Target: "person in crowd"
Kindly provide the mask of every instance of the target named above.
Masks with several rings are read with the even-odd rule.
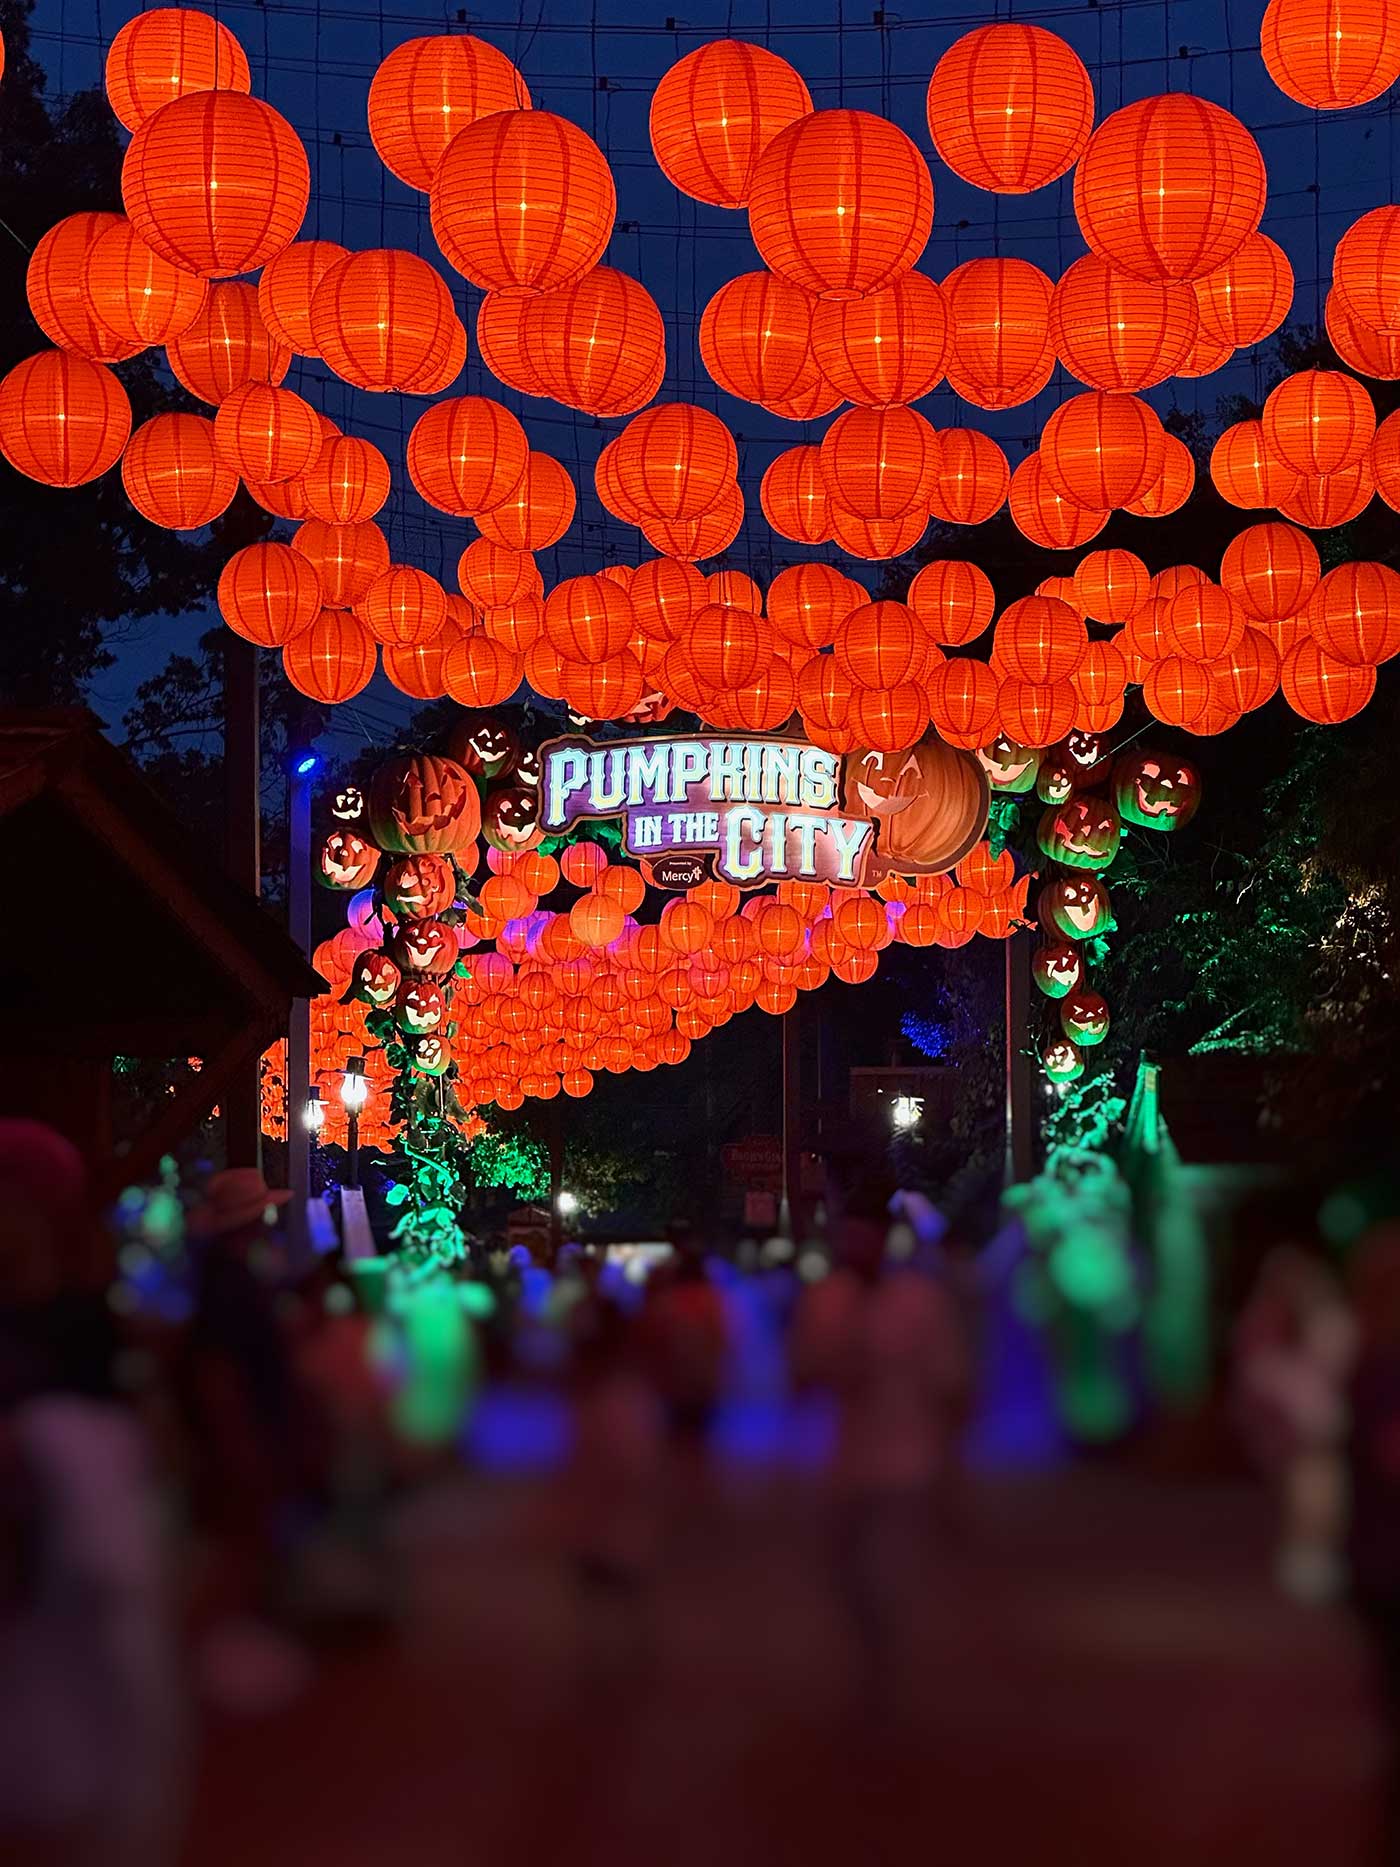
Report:
[[[118,1379],[117,1348],[102,1290],[100,1241],[80,1155],[61,1135],[36,1122],[0,1120],[0,1643],[0,1857],[19,1866],[31,1860],[83,1867],[162,1867],[178,1853],[184,1778],[183,1716],[173,1631],[172,1597],[144,1431]]]

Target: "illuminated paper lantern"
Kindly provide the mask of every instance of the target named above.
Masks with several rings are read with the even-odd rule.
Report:
[[[1391,0],[1270,0],[1261,27],[1260,49],[1271,79],[1287,96],[1314,109],[1354,108],[1380,97],[1400,75],[1400,14]]]
[[[1092,127],[1094,104],[1092,84],[1083,63],[1065,40],[1037,25],[1007,22],[986,25],[964,35],[940,58],[929,83],[926,105],[930,133],[940,156],[956,174],[975,186],[998,193],[1024,194],[1045,186],[1067,172],[1083,153]]]
[[[678,61],[658,82],[651,102],[649,126],[652,149],[663,172],[682,193],[717,207],[740,208],[747,204],[758,159],[777,134],[813,108],[807,86],[789,63],[766,48],[727,38],[704,44]]]
[[[532,100],[524,80],[512,61],[494,46],[469,34],[442,34],[411,39],[394,48],[380,64],[370,84],[367,121],[373,145],[387,168],[399,179],[420,192],[428,192],[448,147],[460,130],[494,112],[529,109]]]
[[[122,460],[122,481],[133,506],[151,522],[169,529],[191,530],[210,523],[229,506],[238,487],[238,475],[221,458],[212,421],[198,415],[173,413],[156,416],[134,431]]]
[[[134,132],[161,107],[188,93],[219,90],[247,93],[252,89],[249,63],[241,45],[228,28],[197,8],[161,7],[139,14],[119,28],[109,49],[104,70],[106,92],[112,110],[124,127]]]
[[[110,469],[121,456],[131,433],[131,409],[125,390],[109,369],[64,350],[49,350],[20,361],[0,381],[0,452],[16,470],[47,486],[71,487],[88,483]]]

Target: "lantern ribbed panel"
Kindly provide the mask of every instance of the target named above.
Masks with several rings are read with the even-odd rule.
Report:
[[[1034,683],[1014,677],[1002,679],[998,689],[997,712],[1002,729],[1019,745],[1038,750],[1054,743],[1072,729],[1078,700],[1074,687],[1068,679],[1047,683]]]
[[[434,507],[453,516],[472,516],[498,507],[518,488],[531,455],[525,431],[513,413],[490,398],[463,396],[436,403],[420,417],[410,434],[406,451],[407,470],[416,489]]]
[[[525,349],[525,319],[530,300],[520,297],[509,297],[496,293],[487,293],[478,310],[475,331],[477,346],[482,362],[501,382],[525,394],[541,397],[549,396],[549,386],[530,362]]]
[[[1375,478],[1367,455],[1352,466],[1329,475],[1300,476],[1291,493],[1275,502],[1283,516],[1309,529],[1329,528],[1350,522],[1366,508],[1375,490]]]
[[[929,723],[929,707],[926,693],[920,684],[910,681],[887,687],[858,687],[852,697],[850,722],[862,745],[877,751],[891,753],[909,748],[922,738]]]
[[[289,545],[262,541],[239,550],[226,564],[217,584],[217,601],[225,622],[234,632],[261,647],[282,647],[312,623],[322,608],[321,580],[313,564]]]
[[[1388,337],[1377,332],[1353,317],[1334,288],[1328,292],[1325,303],[1324,318],[1326,332],[1342,363],[1373,380],[1400,381],[1400,337]]]
[[[709,599],[705,580],[693,566],[662,557],[648,560],[636,568],[628,589],[637,626],[642,633],[658,643],[676,639],[686,631],[693,616]]]
[[[926,515],[939,461],[938,435],[930,423],[915,411],[901,406],[884,409],[855,408],[836,418],[820,444],[819,460],[833,508],[868,521],[897,520],[916,512]]]
[[[1093,511],[1118,508],[1144,495],[1158,480],[1165,458],[1164,435],[1159,418],[1147,404],[1129,395],[1090,391],[1075,397],[1053,412],[1042,428],[1040,455],[1044,470],[1052,486],[1066,497]]]
[[[557,402],[593,416],[632,414],[654,396],[663,378],[666,364],[664,326],[659,308],[645,286],[613,268],[597,265],[576,282],[526,302],[520,333],[527,363]]]
[[[1307,618],[1313,638],[1327,654],[1352,666],[1374,666],[1400,652],[1400,575],[1383,564],[1358,560],[1335,567],[1322,578],[1307,604]]]
[[[1267,235],[1257,232],[1248,235],[1235,254],[1221,266],[1193,281],[1191,287],[1198,306],[1201,329],[1209,337],[1236,348],[1252,345],[1272,334],[1287,315],[1293,299],[1294,277],[1290,262],[1281,248]]]
[[[442,677],[448,694],[461,705],[469,707],[493,706],[510,699],[520,685],[524,671],[523,658],[485,635],[471,635],[458,638],[449,648],[442,667]]]
[[[749,201],[750,229],[761,256],[770,269],[821,298],[858,298],[887,286],[914,266],[924,249],[932,227],[933,188],[927,165],[915,144],[896,125],[867,112],[837,109],[804,115],[772,139],[758,161]]]
[[[48,486],[69,487],[85,484],[109,470],[121,456],[131,433],[131,409],[125,390],[109,369],[68,352],[52,349],[20,361],[0,381],[0,451],[16,470]]]
[[[291,540],[291,548],[309,561],[319,577],[325,605],[332,608],[349,607],[360,601],[376,578],[390,567],[390,555],[387,539],[373,519],[343,524],[312,517],[301,524]]]
[[[1195,485],[1195,463],[1189,449],[1177,436],[1165,433],[1162,472],[1151,488],[1136,500],[1128,502],[1124,510],[1142,517],[1163,517],[1180,509],[1191,496]]]
[[[628,647],[635,626],[633,605],[629,593],[611,581],[593,574],[563,580],[550,591],[544,602],[543,616],[545,635],[562,656],[569,660],[595,662],[608,659]]]
[[[1290,707],[1304,718],[1319,724],[1338,724],[1360,712],[1374,694],[1377,678],[1375,667],[1349,664],[1326,652],[1311,636],[1305,636],[1285,655],[1281,670],[1281,687]]]
[[[1213,704],[1241,714],[1266,704],[1279,687],[1281,657],[1272,640],[1258,629],[1247,628],[1239,643],[1228,653],[1208,663]]]
[[[995,601],[991,582],[978,565],[962,560],[933,560],[919,571],[909,585],[906,601],[937,644],[962,646],[982,634],[992,621]]]
[[[261,483],[278,483],[302,474],[317,458],[323,443],[320,417],[312,406],[290,390],[251,382],[231,392],[219,406],[214,425],[217,446],[224,463],[240,476]]]
[[[1133,278],[1092,253],[1075,261],[1056,284],[1050,308],[1049,335],[1060,360],[1071,373],[1094,390],[1133,392],[1166,380],[1187,356],[1196,337],[1198,318],[1195,294],[1189,284]]]
[[[760,46],[726,38],[703,45],[677,62],[661,79],[653,92],[649,122],[651,145],[659,166],[676,188],[695,199],[720,207],[739,208],[746,206],[758,159],[776,135],[812,109],[812,99],[802,78],[784,59]]]
[[[413,254],[393,249],[376,249],[350,255],[324,273],[311,299],[310,326],[317,352],[337,375],[357,388],[381,392],[402,388],[423,372],[441,366],[450,348],[455,317],[450,291],[433,267]]]
[[[334,523],[353,523],[375,517],[389,495],[391,480],[388,464],[378,447],[358,437],[336,435],[325,441],[315,461],[300,478],[311,515]]]
[[[1271,79],[1287,96],[1314,109],[1354,108],[1380,97],[1400,75],[1400,8],[1391,0],[1270,0],[1261,27],[1261,53]]]
[[[1248,527],[1232,540],[1222,557],[1219,581],[1253,622],[1275,621],[1297,614],[1307,603],[1318,583],[1321,574],[1319,554],[1311,539],[1288,524],[1273,522]]]
[[[1161,628],[1169,652],[1201,661],[1212,660],[1232,652],[1243,638],[1247,625],[1246,613],[1227,590],[1212,583],[1206,582],[1185,587],[1169,599]]]
[[[336,265],[352,257],[348,249],[334,242],[317,240],[292,243],[267,263],[256,286],[260,315],[276,341],[298,354],[311,357],[319,356],[311,326],[311,301],[320,282]]]
[[[813,373],[813,301],[808,293],[765,270],[741,274],[720,287],[707,305],[700,321],[699,348],[707,370],[718,386],[746,401],[763,404],[781,401],[796,392]]]
[[[841,622],[869,599],[862,586],[832,566],[815,562],[788,567],[774,578],[768,592],[768,615],[776,632],[789,642],[816,650],[831,643]]]
[[[971,260],[954,269],[942,283],[950,321],[950,346],[946,366],[949,385],[963,398],[991,411],[1018,405],[1038,393],[1048,380],[1055,362],[1049,324],[1053,287],[1047,275],[1029,262],[1011,257]]]
[[[732,484],[711,509],[694,521],[646,520],[642,526],[643,534],[653,549],[665,555],[697,562],[719,554],[731,545],[742,527],[745,507],[742,491],[737,484]]]
[[[791,448],[778,455],[764,474],[760,489],[760,505],[772,529],[781,536],[808,545],[823,544],[830,536],[830,502],[820,462],[819,446],[804,445]]]
[[[1256,142],[1240,121],[1218,105],[1180,92],[1141,100],[1112,113],[1094,132],[1075,172],[1074,201],[1079,226],[1091,250],[1128,273],[1141,278],[1179,280],[1200,278],[1226,262],[1258,227],[1266,199],[1266,170]]]
[[[1212,698],[1211,677],[1199,661],[1177,655],[1167,655],[1153,662],[1146,671],[1143,681],[1143,698],[1150,712],[1165,724],[1188,728],[1204,713]]]
[[[1018,529],[1034,543],[1048,549],[1066,549],[1087,544],[1107,523],[1107,511],[1093,511],[1063,497],[1049,481],[1044,472],[1041,454],[1038,450],[1027,456],[1011,475],[1008,498],[1012,518]]]
[[[305,152],[292,126],[265,102],[233,91],[189,94],[164,107],[135,133],[122,164],[122,194],[126,212],[140,238],[172,264],[201,276],[217,279],[256,270],[291,243],[302,225],[309,200],[310,176]]]
[[[585,664],[564,663],[564,696],[572,710],[589,719],[610,719],[623,717],[639,703],[644,689],[644,677],[639,663],[629,651],[625,650],[604,662]]]
[[[200,399],[217,405],[235,389],[251,381],[280,385],[290,366],[292,352],[275,340],[261,319],[255,288],[243,282],[227,282],[211,285],[200,312],[180,336],[167,345],[167,359],[180,382]]]
[[[448,617],[448,594],[434,578],[413,566],[393,565],[374,580],[356,607],[358,617],[378,642],[403,647],[433,639]]]
[[[1199,379],[1215,372],[1231,359],[1235,349],[1227,339],[1218,339],[1198,324],[1196,337],[1189,352],[1178,366],[1176,375],[1188,379]]]
[[[1135,554],[1121,548],[1110,548],[1089,553],[1075,569],[1074,580],[1075,595],[1086,615],[1106,624],[1124,624],[1149,596],[1150,576],[1146,564]]]
[[[102,363],[120,362],[137,354],[149,340],[125,336],[102,317],[91,292],[92,257],[97,244],[106,234],[127,227],[120,215],[86,212],[70,215],[48,230],[36,244],[26,270],[26,290],[30,310],[43,333],[56,345]]]
[[[154,8],[126,22],[114,36],[105,64],[105,87],[112,110],[124,127],[134,132],[163,106],[188,93],[220,90],[248,93],[252,85],[247,57],[231,30],[207,14],[191,7]]]
[[[931,722],[940,735],[950,744],[972,750],[985,743],[995,729],[998,713],[999,681],[987,664],[971,658],[946,659],[935,666],[929,678],[927,690]]]
[[[425,701],[443,698],[447,693],[445,666],[448,655],[459,640],[463,639],[463,632],[449,618],[437,635],[427,642],[403,646],[384,646],[380,654],[385,675],[396,688],[414,698]]]
[[[122,460],[122,481],[133,506],[150,521],[167,529],[191,530],[212,522],[228,507],[238,487],[238,476],[221,458],[212,421],[198,415],[173,413],[156,416],[134,431]]]
[[[501,112],[470,125],[453,140],[434,177],[430,196],[433,232],[445,257],[458,272],[483,290],[518,296],[556,289],[581,276],[600,259],[613,230],[617,197],[609,164],[595,142],[565,118],[533,109]]]
[[[376,646],[373,636],[350,611],[325,609],[281,651],[286,679],[300,692],[324,704],[336,704],[354,697],[368,685],[376,665]]]
[[[1375,413],[1369,394],[1360,382],[1340,372],[1320,369],[1297,372],[1281,381],[1266,398],[1262,419],[1265,441],[1271,453],[1301,474],[1316,476],[1341,472],[1355,465],[1368,451],[1375,431]]]
[[[997,193],[1022,194],[1043,187],[1068,171],[1084,150],[1092,127],[1095,98],[1087,70],[1072,48],[1056,35],[1032,24],[1000,23],[980,27],[960,38],[938,61],[929,84],[926,107],[930,133],[940,156],[955,173],[974,186]]]
[[[487,539],[475,539],[462,553],[458,563],[458,581],[463,595],[481,609],[515,601],[524,596],[543,596],[543,580],[532,556],[496,544]]]
[[[1081,700],[1093,707],[1106,706],[1123,695],[1128,679],[1128,667],[1126,657],[1114,642],[1096,640],[1088,643],[1078,667],[1070,678]]]
[[[531,552],[548,548],[559,540],[568,529],[575,513],[576,497],[573,482],[560,462],[546,453],[531,452],[519,481],[503,502],[473,516],[483,536],[512,550]]]
[[[832,515],[832,532],[835,543],[850,554],[872,561],[886,560],[911,551],[919,542],[927,526],[927,511],[919,506],[895,519],[872,519],[840,509],[833,502]]]
[[[668,521],[695,521],[711,510],[737,474],[737,451],[732,435],[720,419],[708,411],[687,403],[661,403],[633,418],[618,438],[614,469],[628,497],[643,516]]]
[[[834,656],[859,687],[890,688],[909,682],[922,682],[937,659],[936,649],[925,627],[910,606],[894,601],[879,601],[861,605],[842,620],[834,636]]]
[[[930,515],[946,523],[976,525],[994,516],[1007,499],[1011,472],[1001,447],[982,431],[958,427],[939,430],[939,465],[929,497]]]
[[[1261,508],[1278,504],[1295,491],[1300,477],[1297,472],[1274,456],[1267,443],[1262,423],[1258,421],[1241,421],[1224,430],[1213,447],[1210,463],[1211,478],[1218,492],[1227,502],[1245,509]]]
[[[811,351],[824,378],[842,397],[859,405],[878,408],[914,402],[931,391],[941,379],[950,340],[948,310],[941,288],[925,274],[910,271],[884,290],[850,302],[818,301],[811,325]]]
[[[993,658],[1009,676],[1027,682],[1041,684],[1060,682],[1071,677],[1079,665],[1087,645],[1087,633],[1084,622],[1069,605],[1053,597],[1034,595],[1010,603],[997,622],[993,638]]]
[[[531,98],[523,77],[509,58],[491,44],[468,34],[446,34],[412,39],[396,47],[381,62],[369,87],[368,124],[373,145],[387,168],[410,187],[427,193],[449,145],[458,132],[488,114],[531,107]]]
[[[1343,307],[1353,318],[1383,336],[1400,337],[1400,206],[1385,205],[1360,216],[1337,241],[1333,262],[1333,288]]]
[[[201,313],[210,288],[208,282],[171,265],[145,244],[123,217],[113,217],[89,250],[87,261],[88,288],[96,315],[119,338],[134,345],[165,344],[181,336]]]

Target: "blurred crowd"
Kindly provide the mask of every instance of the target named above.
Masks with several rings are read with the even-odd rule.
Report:
[[[193,1750],[203,1721],[275,1714],[306,1692],[329,1645],[392,1637],[409,1585],[388,1530],[399,1500],[478,1454],[472,1420],[493,1391],[547,1392],[565,1424],[549,1490],[553,1543],[574,1595],[580,1644],[605,1669],[644,1663],[650,1596],[681,1512],[694,1509],[730,1445],[764,1421],[766,1455],[821,1482],[824,1576],[850,1635],[863,1720],[897,1720],[909,1669],[904,1634],[942,1548],[957,1547],[968,1486],[966,1447],[1019,1234],[1014,1225],[978,1253],[960,1249],[929,1202],[891,1182],[885,1162],[854,1151],[831,1160],[830,1208],[820,1240],[722,1260],[679,1225],[654,1264],[569,1243],[547,1264],[523,1247],[483,1255],[468,1280],[437,1280],[398,1309],[355,1290],[334,1258],[295,1268],[280,1231],[286,1197],[249,1167],[214,1174],[184,1226],[185,1297],[174,1316],[112,1300],[110,1253],[73,1148],[37,1123],[0,1121],[0,1829],[8,1861],[160,1864],[180,1857]],[[1372,1645],[1391,1730],[1400,1729],[1400,1239],[1381,1238],[1340,1278],[1321,1255],[1284,1244],[1267,1259],[1236,1329],[1229,1388],[1237,1437],[1278,1497],[1279,1583],[1300,1600],[1352,1603]],[[1398,1797],[1386,1856],[1400,1861]]]

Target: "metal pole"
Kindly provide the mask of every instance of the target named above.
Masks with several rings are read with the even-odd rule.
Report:
[[[778,1230],[779,1236],[790,1239],[795,1237],[795,1222],[801,1187],[801,1050],[800,1000],[782,1017],[782,1190]]]
[[[225,860],[228,873],[239,886],[257,897],[261,887],[260,818],[261,757],[257,652],[253,645],[230,631],[223,631],[223,717]],[[230,1085],[220,1100],[224,1109],[226,1154],[229,1165],[260,1165],[261,1155],[261,1104],[259,1059],[255,1058]]]
[[[293,1194],[289,1215],[289,1230],[294,1254],[300,1262],[307,1248],[307,1203],[310,1193],[310,1152],[313,1137],[303,1118],[310,1091],[310,1052],[309,999],[297,998],[291,1004],[288,1035],[287,1091],[287,1145],[288,1185]],[[303,953],[309,955],[311,947],[311,879],[310,875],[311,775],[295,769],[295,762],[289,777],[289,931]]]
[[[356,1188],[359,1184],[359,1114],[357,1109],[347,1110],[347,1167],[346,1186]]]
[[[562,1216],[560,1200],[563,1189],[564,1139],[561,1102],[556,1098],[550,1108],[549,1153],[550,1200],[549,1243],[551,1264],[557,1262],[562,1240]]]

